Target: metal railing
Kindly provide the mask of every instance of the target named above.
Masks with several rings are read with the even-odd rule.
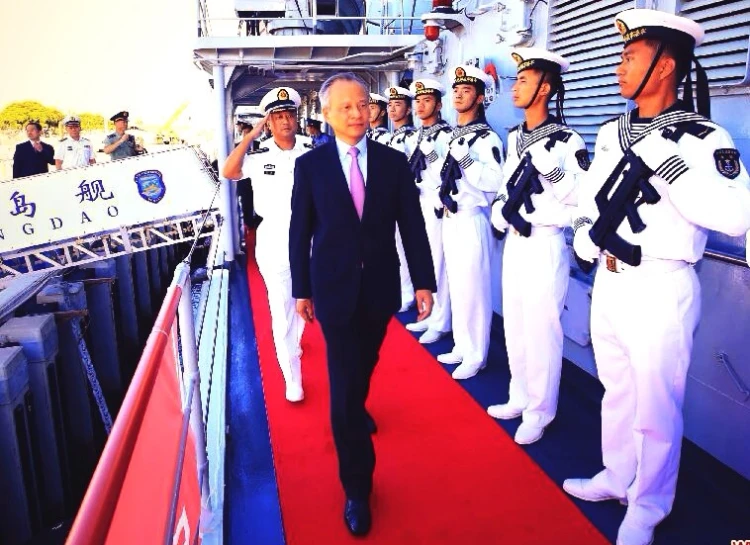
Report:
[[[202,505],[205,509],[209,504],[208,464],[201,398],[196,336],[191,297],[189,258],[176,267],[173,279],[143,352],[135,374],[66,542],[72,545],[90,545],[107,543],[110,528],[143,425],[148,405],[156,383],[165,350],[169,349],[170,334],[176,319],[178,323],[181,348],[182,373],[178,377],[181,387],[182,420],[178,451],[171,482],[172,488],[168,515],[164,522],[162,535],[153,537],[153,543],[171,543],[175,525],[176,511],[187,444],[188,430],[192,431]]]
[[[312,34],[318,33],[318,23],[337,22],[361,22],[359,34],[368,35],[408,35],[422,33],[421,17],[416,14],[417,5],[420,0],[399,0],[395,1],[381,0],[371,5],[363,0],[364,15],[341,15],[339,0],[335,0],[333,15],[319,15],[316,0],[300,1],[295,12],[278,18],[259,17],[211,17],[208,13],[205,0],[197,0],[198,4],[197,14],[198,18],[197,30],[199,38],[208,37],[252,36],[269,34],[274,22],[299,22]],[[425,2],[425,9],[429,10],[429,2]],[[392,9],[395,3],[400,9]]]

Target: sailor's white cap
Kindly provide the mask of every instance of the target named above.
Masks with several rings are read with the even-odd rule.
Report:
[[[369,93],[369,103],[371,104],[375,104],[382,103],[383,105],[387,105],[388,101],[385,97],[379,94],[375,93]]]
[[[277,87],[268,92],[261,101],[259,106],[264,115],[277,111],[288,110],[296,110],[301,103],[301,97],[297,91],[289,87]]]
[[[566,59],[559,55],[541,48],[526,47],[526,48],[514,48],[511,55],[517,66],[517,72],[519,73],[525,70],[534,69],[546,72],[563,73],[567,71],[570,64]]]
[[[473,66],[468,66],[460,65],[452,69],[452,86],[454,87],[460,84],[468,84],[476,86],[482,91],[487,87],[491,87],[493,83],[490,76],[481,70]]]
[[[422,95],[429,94],[440,97],[445,94],[445,87],[439,82],[433,79],[426,78],[422,78],[414,81],[410,86],[411,93],[416,97]]]
[[[704,31],[698,23],[690,19],[661,11],[649,9],[629,9],[618,14],[615,19],[615,27],[622,36],[626,46],[635,40],[648,39],[670,42],[677,45],[691,48],[702,43],[704,35]]]
[[[403,87],[395,86],[387,88],[386,92],[389,100],[409,100],[414,98],[414,94],[410,90]]]
[[[63,120],[63,125],[80,125],[80,117],[76,115],[68,115],[70,116],[66,116]]]

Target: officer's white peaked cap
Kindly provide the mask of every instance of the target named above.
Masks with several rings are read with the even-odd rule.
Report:
[[[259,106],[264,115],[277,111],[290,110],[295,110],[301,105],[301,97],[297,91],[289,87],[279,87],[273,89],[266,94],[261,101]]]
[[[75,115],[69,115],[64,118],[62,123],[64,124],[62,125],[76,124],[80,125],[80,117]]]
[[[427,94],[438,96],[443,96],[445,93],[445,87],[439,82],[433,79],[423,78],[414,81],[410,86],[411,93],[416,97]]]
[[[664,41],[691,48],[702,43],[704,36],[704,31],[698,23],[690,19],[661,11],[649,9],[630,9],[619,13],[615,19],[615,27],[622,36],[626,46],[635,40],[648,39]]]
[[[403,100],[410,99],[414,98],[414,94],[410,90],[403,87],[395,86],[387,88],[386,92],[388,96],[388,100]]]
[[[381,95],[376,93],[369,93],[369,104],[377,104],[382,103],[383,105],[387,105],[388,101],[388,99]]]
[[[483,71],[473,66],[468,66],[460,65],[453,68],[451,72],[452,76],[452,86],[454,87],[460,84],[467,84],[474,85],[483,84],[484,87],[490,87],[493,83],[492,78]]]
[[[541,48],[525,47],[527,48],[516,48],[510,53],[517,66],[517,72],[519,73],[525,70],[534,69],[546,72],[565,73],[568,69],[570,64],[566,59],[559,55]]]

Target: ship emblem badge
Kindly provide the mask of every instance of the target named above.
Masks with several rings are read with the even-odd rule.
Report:
[[[145,200],[155,204],[162,200],[166,192],[166,188],[161,171],[156,170],[149,170],[135,173],[134,180],[138,188],[139,195]]]

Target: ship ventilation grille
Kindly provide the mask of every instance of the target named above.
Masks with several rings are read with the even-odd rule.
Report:
[[[707,72],[712,86],[721,85],[736,85],[750,83],[748,72],[748,50],[750,43],[750,0],[682,0],[681,5],[681,14],[700,23],[706,32],[704,43],[696,49],[696,54]]]
[[[622,40],[614,27],[614,17],[621,11],[635,6],[634,0],[558,0],[550,2],[549,23],[549,48],[567,58],[571,63],[571,68],[564,78],[566,88],[565,113],[568,124],[580,133],[592,152],[598,130],[604,122],[624,112],[626,103],[620,95],[614,72],[622,51]],[[690,3],[703,3],[697,0]]]

